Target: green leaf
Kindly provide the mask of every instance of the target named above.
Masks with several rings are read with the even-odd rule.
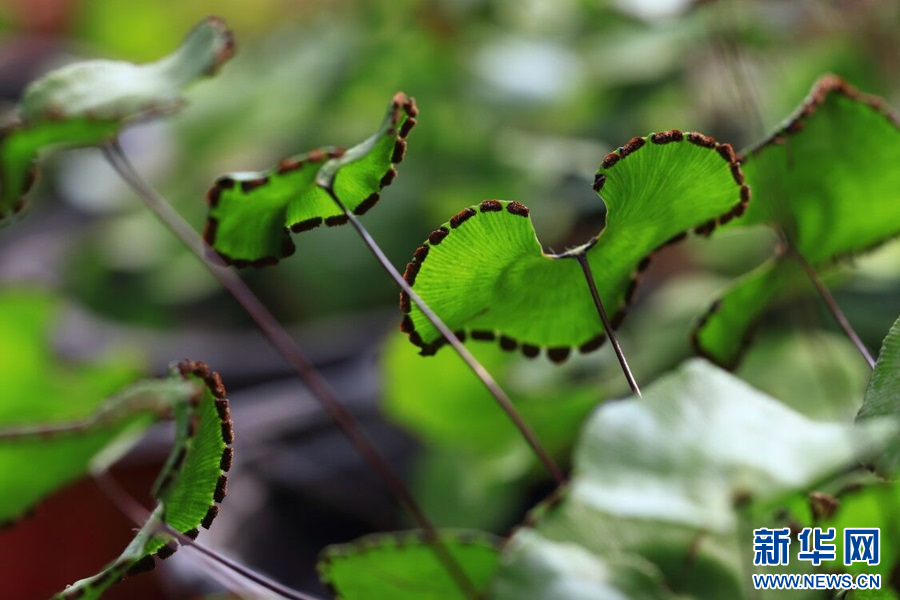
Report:
[[[767,225],[775,228],[800,255],[817,270],[827,269],[838,259],[864,252],[900,233],[900,146],[900,121],[886,109],[884,101],[861,93],[831,74],[819,80],[797,112],[771,136],[742,155],[741,165],[755,196],[743,218],[735,222],[735,226]],[[780,251],[774,258],[727,290],[702,319],[693,337],[699,352],[719,364],[734,367],[740,358],[751,328],[771,304],[813,291],[789,252]]]
[[[548,539],[532,529],[521,529],[505,547],[503,567],[493,585],[489,596],[491,600],[549,599],[560,600],[622,600],[633,598],[648,600],[675,600],[675,594],[665,588],[661,573],[653,564],[636,556],[620,556],[601,558],[578,544]]]
[[[82,419],[74,420],[21,423],[11,427],[5,421],[0,429],[0,487],[3,493],[0,499],[0,520],[11,521],[20,517],[46,496],[88,473],[93,462],[110,462],[125,452],[144,430],[159,419],[150,410],[156,406],[173,404],[185,401],[193,391],[193,387],[177,382],[165,380],[140,382],[129,387],[105,401],[94,413]],[[20,415],[26,415],[32,411],[20,410]],[[42,469],[34,470],[35,464],[40,464]]]
[[[846,597],[850,600],[896,600],[900,597],[900,593],[897,592],[891,589],[883,589],[876,590],[852,590]]]
[[[837,509],[832,515],[814,524],[819,527],[826,528],[834,527],[839,532],[835,541],[836,556],[840,559],[843,555],[844,548],[842,531],[846,528],[872,527],[880,529],[880,561],[878,565],[868,565],[864,563],[854,563],[842,568],[848,572],[853,573],[882,574],[882,588],[889,588],[897,585],[892,580],[892,573],[900,572],[900,549],[896,543],[900,538],[900,522],[896,517],[900,508],[900,482],[887,483],[878,482],[863,486],[854,486],[839,495]]]
[[[41,149],[52,145],[67,146],[83,146],[95,144],[114,137],[118,131],[120,124],[114,121],[107,121],[78,118],[57,121],[44,121],[30,126],[14,125],[0,132],[0,220],[4,219],[11,213],[19,213],[26,205],[26,197],[36,181],[38,171],[36,160]]]
[[[884,341],[869,382],[865,396],[857,417],[861,421],[872,417],[887,416],[900,420],[900,318],[894,323]],[[895,477],[900,471],[900,435],[879,462],[881,469]]]
[[[202,363],[184,361],[168,378],[125,384],[134,379],[136,370],[129,360],[117,357],[98,364],[76,365],[59,361],[48,338],[58,311],[57,301],[43,292],[21,290],[0,293],[0,380],[5,388],[0,406],[0,523],[11,523],[24,515],[43,498],[88,473],[100,471],[126,453],[149,426],[165,418],[175,419],[175,443],[153,492],[160,504],[123,555],[95,577],[81,582],[61,594],[61,598],[95,598],[128,571],[154,565],[150,554],[169,555],[173,547],[168,536],[158,535],[158,525],[163,522],[192,536],[199,524],[208,527],[224,494],[226,482],[223,472],[230,469],[232,428],[221,380]]]
[[[167,559],[178,547],[172,535],[159,532],[163,526],[168,526],[191,538],[197,538],[199,526],[209,528],[226,493],[227,479],[225,473],[231,468],[233,431],[225,391],[219,376],[201,362],[185,361],[177,366],[172,375],[174,382],[192,382],[190,395],[159,401],[113,407],[116,412],[148,411],[156,417],[168,411],[174,412],[176,431],[175,442],[161,474],[154,486],[153,495],[158,501],[157,506],[123,553],[97,574],[74,583],[55,596],[58,600],[85,600],[99,598],[105,590],[125,576],[155,568],[154,556]]]
[[[431,445],[458,449],[487,459],[531,453],[521,436],[478,379],[456,353],[444,353],[431,359],[420,357],[400,334],[388,339],[383,355],[385,387],[383,409],[390,418],[406,427]],[[593,380],[575,381],[576,374],[584,376],[575,364],[562,372],[547,363],[531,362],[502,351],[494,345],[474,344],[472,349],[483,366],[490,371],[509,392],[512,400],[526,421],[533,424],[536,434],[551,453],[558,457],[568,450],[584,418],[598,402],[600,395]]]
[[[336,596],[346,600],[373,600],[383,598],[395,600],[448,600],[466,598],[437,559],[432,549],[417,532],[380,534],[366,536],[347,544],[329,546],[323,552],[318,565],[320,578],[333,589]],[[498,542],[491,534],[469,531],[445,531],[440,533],[442,543],[457,561],[476,589],[484,590],[497,567],[499,557]]]
[[[814,420],[847,422],[852,420],[859,409],[860,390],[864,389],[872,371],[859,357],[858,351],[846,337],[838,333],[813,329],[785,335],[783,331],[769,331],[762,334],[748,353],[735,374],[749,384],[774,397],[787,406]]]
[[[420,356],[399,331],[385,343],[382,354],[384,389],[382,407],[387,417],[403,426],[426,445],[427,453],[416,458],[415,494],[426,511],[437,522],[454,526],[487,528],[508,523],[511,507],[502,500],[517,501],[524,487],[539,465],[533,453],[490,394],[456,353],[448,352],[427,358]],[[529,423],[546,450],[558,461],[567,460],[570,448],[583,421],[603,395],[597,385],[596,366],[574,360],[561,367],[542,360],[534,361],[502,350],[493,343],[470,344],[470,350],[506,391],[525,421]]]
[[[17,290],[0,293],[0,381],[4,382],[0,407],[0,429],[18,428],[32,424],[63,423],[88,419],[106,398],[133,380],[138,372],[135,361],[123,356],[108,360],[101,364],[85,364],[61,363],[54,352],[49,338],[59,311],[59,302],[44,292]],[[0,523],[14,522],[48,494],[83,475],[92,456],[119,433],[138,423],[123,422],[82,439],[57,438],[57,448],[26,436],[0,444]],[[33,469],[34,464],[41,464],[41,469]]]
[[[330,226],[344,224],[347,218],[326,190],[332,189],[347,209],[358,215],[365,214],[379,199],[380,190],[391,183],[397,172],[394,165],[402,161],[406,146],[406,137],[416,122],[417,111],[414,100],[398,92],[394,97],[380,128],[373,136],[351,149],[325,148],[283,160],[269,171],[233,173],[219,178],[207,194],[209,213],[204,235],[207,241],[225,260],[239,267],[271,265],[294,253],[295,248],[289,233],[312,229],[324,223]]]
[[[175,52],[157,62],[141,65],[118,61],[100,60],[80,62],[58,69],[31,83],[26,89],[18,107],[19,119],[0,131],[0,219],[22,209],[36,176],[35,162],[41,149],[52,146],[77,146],[98,145],[114,138],[122,126],[135,121],[172,113],[185,104],[180,90],[196,78],[213,74],[234,52],[233,36],[223,21],[213,16],[198,23]]]
[[[702,598],[740,597],[749,575],[743,573],[746,533],[738,506],[771,500],[796,492],[875,454],[896,432],[896,426],[878,419],[863,427],[812,421],[702,360],[694,360],[645,388],[643,398],[604,404],[590,418],[575,449],[573,479],[561,498],[536,511],[530,520],[533,525],[513,535],[493,585],[498,598],[545,598],[540,591],[516,584],[530,576],[522,571],[531,560],[521,552],[553,557],[563,548],[581,557],[576,560],[543,561],[547,580],[543,589],[564,589],[568,579],[583,580],[584,565],[591,559],[607,568],[597,573],[617,573],[601,584],[614,587],[621,597],[632,597],[633,590],[657,586],[646,597],[669,598],[671,592]],[[625,559],[632,562],[626,578],[615,570]],[[553,598],[590,598],[575,591]],[[633,566],[642,560],[654,568]],[[509,588],[516,593],[498,593]]]
[[[585,245],[558,255],[544,253],[535,235],[528,209],[517,202],[489,200],[463,210],[429,236],[408,265],[404,276],[418,294],[436,311],[451,329],[476,338],[499,338],[501,346],[509,350],[519,346],[531,357],[544,347],[553,360],[563,360],[574,346],[586,352],[602,344],[605,334],[575,255],[586,254],[602,300],[615,326],[623,317],[641,274],[657,250],[684,237],[689,229],[705,234],[744,211],[749,193],[730,146],[699,134],[672,131],[636,138],[604,159],[594,186],[608,209],[605,229]],[[401,309],[407,314],[402,327],[425,354],[434,353],[445,340],[404,293],[401,297]]]

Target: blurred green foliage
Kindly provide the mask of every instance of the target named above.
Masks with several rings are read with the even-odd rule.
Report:
[[[377,593],[397,600],[464,600],[468,597],[463,594],[417,531],[365,536],[349,544],[329,546],[323,553],[318,566],[319,574],[339,598],[367,598]],[[446,530],[441,533],[441,539],[449,554],[453,556],[475,590],[485,591],[500,561],[499,540],[478,531]]]
[[[605,406],[588,417],[573,453],[574,468],[568,488],[535,510],[528,524],[513,534],[492,584],[492,598],[580,600],[607,597],[638,598],[753,598],[748,579],[750,545],[743,545],[753,527],[746,517],[750,506],[786,496],[883,452],[897,432],[897,421],[871,419],[863,428],[849,423],[815,422],[705,361],[696,358],[645,387],[643,398],[632,398]],[[897,528],[888,511],[867,514],[864,522],[881,528],[893,541]],[[896,503],[893,488],[883,485],[876,496],[868,492],[860,495],[871,502]],[[864,514],[864,508],[842,509],[839,525],[849,527]]]
[[[0,405],[0,429],[43,424],[62,424],[87,418],[110,395],[132,381],[139,371],[137,361],[127,356],[109,357],[94,364],[66,364],[58,360],[51,342],[51,332],[60,311],[60,302],[47,293],[24,290],[3,290],[0,296],[0,373],[3,389]],[[127,420],[80,437],[58,436],[55,445],[38,436],[8,440],[0,448],[0,524],[18,520],[40,500],[65,484],[85,475],[88,470],[88,462],[96,453],[128,428],[148,424],[149,418]]]
[[[400,175],[365,222],[397,266],[405,263],[427,233],[461,209],[487,198],[515,199],[531,208],[538,237],[549,250],[560,251],[590,239],[605,215],[590,185],[604,154],[634,136],[674,128],[700,131],[741,148],[770,129],[801,100],[818,75],[830,71],[895,106],[900,105],[900,6],[887,0],[657,2],[658,15],[644,2],[453,0],[350,1],[324,0],[199,1],[176,4],[162,0],[93,0],[44,2],[39,12],[23,0],[0,5],[1,43],[8,49],[29,46],[25,34],[51,34],[69,55],[144,60],[167,54],[197,19],[213,12],[228,20],[238,37],[238,55],[217,78],[189,91],[189,109],[163,123],[134,128],[122,141],[138,165],[199,231],[207,214],[203,196],[218,174],[239,169],[264,169],[301,148],[350,144],[370,133],[387,98],[400,89],[416,99],[422,114]],[[61,293],[109,318],[175,330],[187,322],[211,328],[243,327],[247,322],[196,263],[89,151],[69,152],[52,160],[38,192],[60,198],[73,218],[57,283]],[[462,369],[404,355],[392,339],[385,353],[388,377],[385,393],[390,414],[416,429],[428,448],[420,458],[415,485],[439,522],[501,529],[519,515],[535,475],[491,405],[473,407],[478,393]],[[774,241],[767,232],[747,230],[667,249],[649,270],[621,338],[639,380],[649,382],[690,354],[688,331],[717,289],[763,260]],[[810,417],[824,421],[846,420],[860,400],[866,368],[843,339],[834,339],[830,319],[811,300],[767,313],[757,347],[750,350],[740,375]],[[283,320],[296,324],[397,303],[396,291],[348,228],[311,231],[296,240],[303,259],[244,275]],[[575,391],[577,400],[562,405],[573,418],[540,425],[557,453],[573,443],[578,419],[595,402],[627,395],[618,367],[607,347],[549,375],[551,365],[507,356],[485,359],[540,412],[548,407],[542,389]],[[895,243],[856,263],[858,270],[844,280],[839,299],[871,348],[876,348],[898,312],[900,247]],[[415,404],[445,386],[461,404],[455,416]],[[63,58],[53,53],[44,63],[18,54],[35,75]],[[49,352],[35,361],[54,363]],[[18,355],[14,343],[3,357]]]
[[[532,208],[540,240],[556,251],[588,239],[601,209],[588,184],[605,152],[640,134],[672,128],[701,131],[740,147],[759,136],[794,106],[821,72],[832,71],[864,90],[896,100],[900,82],[895,66],[900,50],[895,30],[898,8],[893,2],[710,2],[688,10],[684,3],[658,2],[657,14],[626,2],[441,0],[391,2],[262,0],[255,3],[198,1],[176,7],[162,0],[83,0],[79,2],[48,2],[43,21],[22,2],[7,3],[1,16],[9,28],[51,31],[72,40],[71,49],[82,55],[144,60],[168,53],[199,17],[215,12],[232,24],[239,42],[238,57],[216,79],[190,92],[191,109],[152,132],[135,132],[128,146],[138,162],[145,160],[164,193],[200,228],[205,211],[202,196],[219,173],[246,168],[262,169],[300,148],[350,143],[368,134],[384,100],[399,89],[415,97],[424,115],[412,138],[413,149],[393,188],[367,223],[398,265],[405,261],[427,232],[462,208],[488,198],[516,199]],[[86,256],[107,274],[89,286],[70,282],[91,305],[120,317],[170,323],[169,309],[198,304],[216,293],[214,285],[188,291],[184,282],[203,278],[199,267],[167,268],[181,249],[113,183],[96,185],[112,174],[100,172],[80,199],[110,217],[92,231],[73,260]],[[312,232],[298,250],[313,258],[252,276],[280,314],[291,321],[394,302],[394,289],[348,231]],[[122,293],[138,300],[124,306],[95,292],[101,282],[120,284],[129,281]],[[139,239],[119,231],[143,230]],[[65,195],[72,177],[59,182]]]

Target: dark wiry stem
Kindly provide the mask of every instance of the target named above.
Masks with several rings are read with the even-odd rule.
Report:
[[[334,200],[383,268],[418,307],[426,318],[433,324],[484,385],[513,423],[534,453],[558,485],[564,484],[566,480],[565,476],[505,393],[493,377],[468,350],[455,334],[411,287],[386,256],[375,241],[353,213],[349,211],[335,193],[331,187],[323,187]]]
[[[339,400],[331,387],[307,358],[296,343],[263,303],[243,281],[170,205],[162,196],[141,178],[123,152],[117,141],[102,147],[107,160],[153,212],[201,262],[242,307],[258,328],[293,369],[368,463],[375,471],[420,529],[439,560],[467,598],[476,598],[478,594],[465,572],[440,539],[435,528],[403,481],[362,430],[355,418]]]
[[[290,589],[269,578],[246,567],[209,548],[163,523],[162,530],[178,539],[183,546],[188,547],[202,554],[211,560],[256,584],[289,600],[322,600],[318,598]],[[106,470],[92,474],[100,488],[117,507],[123,513],[139,527],[149,518],[150,512],[123,489]]]
[[[639,387],[630,369],[616,334],[609,320],[599,295],[586,255],[582,252],[573,255],[579,263],[583,272],[592,297],[605,330],[608,338],[612,345],[626,379],[631,389],[638,397],[642,397]]]
[[[815,270],[794,246],[785,241],[784,243],[791,255],[799,262],[835,320],[865,360],[871,369],[875,369],[875,361],[868,349],[848,321],[836,301]]]

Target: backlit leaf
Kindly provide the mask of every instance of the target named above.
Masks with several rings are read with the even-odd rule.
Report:
[[[821,79],[795,114],[771,136],[741,156],[741,166],[754,193],[747,214],[733,226],[769,225],[779,231],[787,242],[817,270],[825,270],[838,259],[864,252],[900,233],[900,121],[888,111],[883,100],[860,93],[839,78],[829,75]],[[771,304],[814,290],[790,253],[782,250],[774,258],[733,285],[713,305],[701,321],[694,335],[698,352],[720,364],[731,367],[738,362],[752,326]]]
[[[351,149],[325,148],[282,160],[277,166],[264,172],[231,173],[218,179],[207,195],[209,214],[204,235],[208,243],[228,261],[237,266],[259,266],[272,264],[293,253],[295,248],[289,233],[312,229],[322,224],[339,225],[346,222],[346,216],[324,188],[331,188],[346,207],[356,215],[365,214],[379,199],[380,190],[391,183],[397,172],[394,165],[402,161],[405,152],[407,135],[415,124],[417,111],[414,101],[399,92],[394,97],[380,128],[373,136]]]
[[[221,380],[202,363],[184,361],[166,378],[141,381],[125,386],[134,379],[135,368],[121,358],[94,365],[61,364],[48,339],[57,310],[56,302],[45,294],[33,291],[19,291],[0,294],[0,361],[0,379],[5,387],[0,409],[0,523],[12,524],[48,495],[91,472],[102,470],[127,452],[150,426],[164,419],[174,419],[176,432],[173,448],[152,494],[160,503],[124,553],[99,574],[61,592],[58,598],[96,598],[125,574],[153,566],[152,555],[167,556],[175,547],[169,536],[158,534],[161,522],[194,537],[198,526],[208,527],[217,513],[217,504],[225,496],[225,472],[231,467],[232,426]]]
[[[604,338],[603,329],[575,255],[586,254],[601,298],[615,325],[622,319],[644,269],[657,249],[683,238],[690,229],[705,234],[743,212],[750,194],[730,146],[699,134],[671,131],[634,139],[605,158],[595,180],[595,188],[608,208],[605,229],[583,246],[557,255],[546,254],[536,238],[528,209],[517,202],[489,200],[465,209],[429,235],[406,268],[405,278],[451,329],[479,339],[499,339],[502,348],[519,348],[533,357],[543,347],[554,360],[563,360],[574,346],[586,352],[599,346]],[[405,294],[401,294],[401,309],[407,314],[402,327],[425,354],[433,353],[445,340]]]
[[[153,494],[159,503],[123,553],[97,574],[74,583],[56,596],[58,600],[95,599],[124,576],[131,575],[155,568],[155,557],[166,559],[177,549],[177,543],[170,534],[161,530],[165,525],[191,538],[198,536],[200,525],[208,529],[218,513],[218,505],[225,497],[227,485],[226,472],[231,468],[233,431],[225,391],[218,376],[203,363],[186,361],[177,366],[172,375],[173,380],[193,383],[191,394],[174,402],[154,403],[143,408],[158,416],[168,408],[174,415],[176,430],[175,442],[163,470],[154,487]],[[142,407],[126,407],[126,411],[138,410]]]

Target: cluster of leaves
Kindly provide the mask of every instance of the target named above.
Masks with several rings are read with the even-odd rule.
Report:
[[[545,346],[551,359],[564,360],[572,347],[594,350],[597,323],[574,264],[566,282],[561,259],[586,254],[598,282],[604,302],[624,309],[640,271],[663,241],[683,238],[685,228],[708,235],[716,224],[732,228],[768,224],[777,230],[785,244],[778,257],[736,285],[699,321],[694,337],[700,353],[724,365],[735,366],[750,326],[771,303],[811,291],[804,265],[821,270],[897,235],[900,218],[895,167],[900,141],[897,120],[879,100],[863,95],[832,75],[819,81],[802,107],[764,143],[738,157],[712,140],[694,146],[716,149],[726,162],[717,181],[715,160],[698,169],[700,153],[660,154],[642,165],[631,156],[652,156],[642,148],[691,149],[689,144],[669,144],[698,135],[667,132],[633,140],[603,160],[595,186],[607,208],[606,229],[588,243],[562,254],[545,255],[527,222],[528,210],[517,203],[490,201],[465,209],[432,233],[407,266],[406,279],[461,334],[477,339],[498,339],[500,347],[533,357]],[[856,424],[813,422],[706,362],[694,361],[655,382],[642,397],[600,407],[586,422],[574,451],[572,483],[540,507],[503,546],[500,566],[485,590],[490,598],[745,597],[751,594],[748,562],[753,530],[784,518],[792,526],[879,526],[886,541],[900,536],[891,516],[896,506],[897,394],[886,382],[896,377],[895,325],[876,366],[860,415],[892,416],[894,422]],[[476,438],[436,423],[433,406],[408,402],[392,404],[394,414],[431,440],[438,431],[477,448]],[[425,354],[433,354],[443,341],[403,294],[404,329]],[[855,464],[877,457],[880,475],[852,487],[838,475]],[[878,573],[891,582],[898,565],[893,544],[887,541]],[[332,576],[331,562],[356,558],[344,547],[337,556],[327,555],[324,572],[339,589],[353,578]],[[846,139],[856,148],[880,148],[873,157],[845,157]],[[714,198],[713,189],[723,198],[706,213],[696,213],[700,198]],[[620,245],[605,266],[600,249],[605,238]],[[451,410],[462,410],[465,391],[449,392]],[[842,508],[825,513],[818,508],[823,497]],[[832,494],[812,493],[807,506],[804,491],[829,490]],[[559,409],[566,415],[566,394],[560,394]],[[432,382],[425,376],[419,397]],[[731,208],[729,193],[742,202]],[[454,597],[449,587],[440,597]]]
[[[406,265],[401,328],[424,355],[435,354],[446,341],[413,293],[434,309],[459,338],[495,341],[534,360],[543,350],[554,363],[598,349],[607,334],[596,314],[603,305],[614,308],[613,326],[620,324],[652,255],[694,233],[766,224],[776,229],[784,244],[778,256],[734,285],[701,320],[694,335],[700,353],[723,365],[735,366],[751,325],[771,303],[801,292],[796,276],[872,248],[900,232],[897,164],[900,157],[900,126],[881,101],[861,94],[836,77],[826,76],[794,116],[772,136],[744,154],[703,134],[671,130],[634,138],[604,158],[593,185],[607,212],[603,228],[582,245],[561,253],[545,253],[536,237],[528,208],[516,201],[488,200],[464,208],[430,234]],[[900,324],[887,337],[860,411],[860,423],[822,423],[806,418],[701,358],[691,361],[647,387],[644,396],[606,404],[587,417],[574,449],[572,478],[505,540],[474,531],[444,531],[438,540],[474,588],[492,598],[747,597],[751,583],[747,562],[751,529],[785,518],[794,526],[880,526],[885,540],[900,539],[891,510],[868,510],[900,499],[896,482],[900,443],[897,422]],[[139,383],[103,402],[97,400],[122,382],[114,369],[49,378],[11,363],[0,366],[43,398],[40,404],[21,399],[5,407],[0,449],[10,493],[0,519],[15,519],[49,491],[120,456],[135,434],[162,416],[174,418],[177,438],[154,493],[159,503],[123,554],[100,573],[60,593],[61,598],[96,597],[121,576],[152,564],[152,555],[170,555],[177,532],[191,538],[215,516],[231,462],[231,424],[221,382],[203,363],[185,362],[166,380]],[[395,176],[418,112],[412,99],[397,93],[378,132],[350,150],[329,147],[286,159],[268,171],[225,175],[209,190],[205,241],[236,267],[271,265],[296,251],[290,235],[321,225],[339,225],[371,209]],[[174,55],[146,67],[98,61],[58,71],[31,85],[20,105],[20,121],[6,130],[0,143],[0,204],[4,216],[21,209],[33,181],[33,161],[43,146],[109,144],[125,123],[177,109],[181,87],[198,76],[211,73],[234,52],[231,35],[221,21],[209,18],[198,26]],[[446,573],[427,535],[375,536],[324,551],[321,576],[342,598],[460,598],[459,580]],[[456,430],[441,421],[441,412],[486,411],[483,400],[454,385],[436,386],[445,364],[403,354],[399,342],[390,353],[392,413],[437,446],[463,446],[478,460],[487,457],[496,464],[521,453],[520,441],[493,412],[475,427]],[[590,387],[576,387],[518,399],[521,410],[558,457],[595,404]],[[24,339],[36,365],[51,353],[39,343],[41,317],[11,324],[8,336]],[[32,456],[53,465],[44,479],[25,484],[21,467]],[[887,581],[900,565],[896,547],[887,543],[877,570]],[[60,408],[60,384],[83,391],[84,402]],[[867,460],[878,464],[877,474],[855,475],[852,493],[845,473]],[[804,498],[812,490],[841,508],[823,512]],[[404,373],[431,368],[433,375],[414,380]],[[415,387],[447,387],[443,397]],[[40,307],[40,301],[11,298],[9,302]],[[520,477],[530,466],[510,470],[505,477]],[[492,367],[505,370],[508,358],[497,358]]]
[[[774,302],[784,302],[811,289],[803,272],[802,262],[820,271],[833,267],[839,260],[865,252],[900,234],[900,172],[896,169],[900,156],[900,122],[881,99],[862,94],[835,76],[824,76],[798,110],[766,140],[742,154],[741,163],[755,196],[745,217],[732,226],[768,225],[777,231],[783,243],[776,256],[740,280],[715,301],[693,334],[699,353],[726,367],[736,365],[753,325]]]
[[[58,306],[46,293],[5,292],[0,299],[4,315],[18,315],[0,322],[0,336],[7,348],[0,365],[6,388],[0,421],[0,460],[4,468],[0,487],[4,499],[0,508],[0,521],[12,525],[48,494],[89,473],[99,475],[125,454],[151,425],[161,420],[174,420],[175,436],[171,452],[151,493],[158,503],[122,554],[94,576],[76,582],[55,596],[61,599],[95,599],[125,575],[153,569],[155,558],[167,558],[182,544],[198,536],[198,527],[209,528],[225,496],[232,455],[233,430],[222,380],[203,363],[187,360],[173,366],[169,378],[126,384],[138,372],[134,365],[121,361],[48,371],[56,362],[47,337]],[[155,63],[141,66],[111,61],[82,62],[52,73],[28,87],[19,106],[18,120],[5,129],[0,140],[0,215],[7,217],[22,209],[37,174],[37,153],[45,147],[110,144],[124,124],[174,111],[183,104],[179,89],[199,76],[212,74],[233,52],[232,34],[221,20],[212,18],[200,23],[173,54]]]
[[[57,303],[45,293],[5,292],[0,299],[4,314],[19,314],[19,320],[4,320],[0,326],[0,336],[16,349],[15,360],[3,360],[0,371],[8,387],[4,398],[0,439],[0,462],[2,466],[0,520],[11,526],[50,493],[89,473],[99,474],[129,450],[152,424],[164,419],[175,421],[175,438],[169,457],[151,493],[158,503],[123,553],[95,576],[77,582],[56,596],[61,599],[99,598],[103,591],[126,575],[154,568],[154,557],[167,558],[177,549],[177,536],[196,537],[200,526],[209,528],[226,493],[227,473],[232,463],[233,430],[222,380],[203,363],[186,361],[173,366],[170,377],[124,384],[135,376],[134,365],[113,362],[47,371],[54,363],[48,341],[48,331],[58,310]]]

